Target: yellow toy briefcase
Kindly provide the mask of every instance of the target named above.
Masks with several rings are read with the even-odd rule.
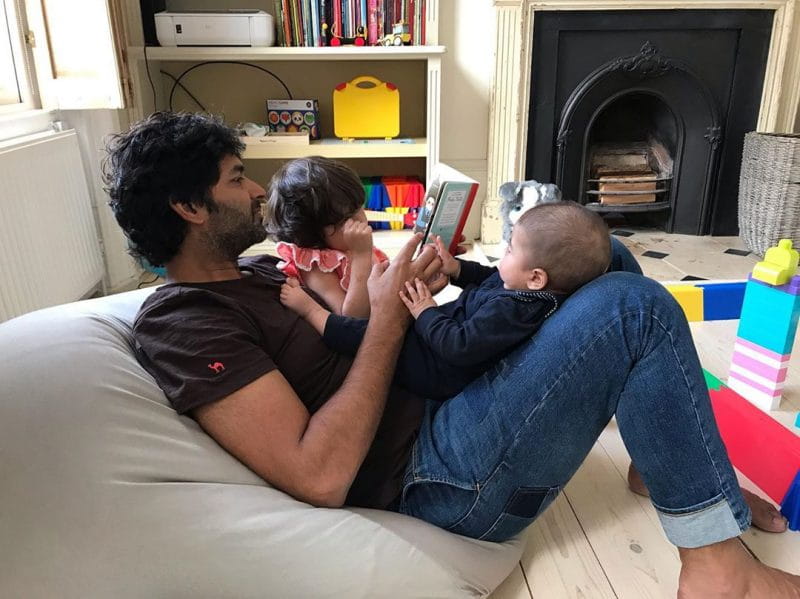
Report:
[[[370,76],[360,76],[350,81],[337,85],[333,93],[334,133],[338,138],[396,138],[400,132],[399,89],[392,84]]]

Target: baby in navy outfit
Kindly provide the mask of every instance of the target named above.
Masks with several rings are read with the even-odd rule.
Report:
[[[605,273],[610,263],[611,249],[607,227],[599,216],[573,201],[538,205],[522,215],[513,229],[510,243],[497,268],[454,258],[439,239],[434,240],[443,265],[441,271],[464,290],[455,301],[437,306],[426,284],[418,279],[406,285],[402,298],[415,320],[415,326],[408,331],[397,364],[394,382],[423,397],[442,400],[452,397],[495,364],[501,358],[533,335],[568,296],[586,283]],[[297,312],[321,334],[326,344],[338,352],[355,355],[366,330],[367,320],[335,315],[320,305],[305,292],[296,280],[288,279],[281,292],[282,303]]]

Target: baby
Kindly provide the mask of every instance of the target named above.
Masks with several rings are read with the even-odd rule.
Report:
[[[443,265],[441,271],[464,290],[456,301],[437,306],[426,284],[418,279],[407,283],[401,297],[415,320],[414,327],[408,331],[397,365],[394,382],[423,397],[444,400],[460,392],[466,385],[489,369],[503,356],[532,336],[567,297],[581,286],[606,272],[610,264],[611,248],[607,227],[599,216],[574,202],[560,202],[536,206],[523,214],[513,229],[510,243],[497,268],[455,258],[449,254],[440,239],[434,240]],[[305,293],[296,280],[289,279],[281,291],[281,301],[308,321],[333,350],[354,355],[366,330],[366,320],[335,315],[321,306]]]

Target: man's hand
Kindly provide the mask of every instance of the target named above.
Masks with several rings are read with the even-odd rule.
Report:
[[[372,229],[367,222],[357,220],[350,218],[345,223],[342,230],[344,240],[349,250],[355,254],[371,254],[373,246]]]
[[[457,278],[460,274],[461,266],[460,262],[453,257],[443,243],[440,236],[434,236],[434,242],[437,253],[442,263],[441,272],[450,277]]]
[[[405,283],[415,279],[428,280],[438,273],[441,268],[441,263],[433,247],[429,246],[424,247],[418,257],[412,260],[415,251],[421,240],[421,234],[415,234],[404,246],[389,266],[385,262],[374,266],[367,284],[371,308],[371,318],[384,316],[402,322],[407,320],[408,312],[399,295],[405,287]]]
[[[406,289],[400,291],[400,296],[403,302],[413,317],[417,319],[422,312],[431,307],[436,307],[436,303],[433,299],[430,291],[426,284],[418,278],[416,278],[413,285],[409,282],[405,282]]]
[[[431,294],[435,296],[446,287],[447,287],[450,281],[449,277],[441,272],[433,276],[430,280],[425,282]]]

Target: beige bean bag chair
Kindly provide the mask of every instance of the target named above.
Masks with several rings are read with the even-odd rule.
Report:
[[[409,517],[374,510],[313,508],[273,489],[222,449],[189,418],[179,417],[131,351],[130,324],[149,289],[37,311],[0,325],[0,597],[49,598],[152,598],[347,597],[468,597],[488,595],[510,572],[522,552],[520,541],[496,544],[461,538]]]

